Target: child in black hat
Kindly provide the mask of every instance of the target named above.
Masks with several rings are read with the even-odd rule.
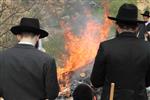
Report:
[[[96,100],[95,96],[94,95],[93,91],[90,86],[89,86],[85,84],[81,84],[77,86],[73,93],[73,100]]]

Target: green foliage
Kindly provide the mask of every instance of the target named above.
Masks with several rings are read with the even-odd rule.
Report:
[[[136,4],[137,0],[109,0],[110,8],[110,12],[111,16],[116,16],[118,10],[121,5],[125,3],[131,3]]]
[[[103,13],[103,8],[101,7],[97,8],[96,8],[94,12],[92,13],[99,18],[101,18]]]
[[[44,45],[43,43],[44,48],[46,51],[48,53],[52,56],[58,59],[62,56],[63,53],[64,55],[64,49],[65,51],[64,46],[64,35],[62,34],[55,34],[48,38],[48,41],[44,42]]]
[[[29,0],[21,0],[21,3],[25,5],[29,4]]]
[[[147,7],[143,10],[146,11],[146,10],[149,11],[150,7]]]

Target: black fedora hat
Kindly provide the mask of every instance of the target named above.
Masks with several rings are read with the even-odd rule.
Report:
[[[47,32],[44,30],[40,29],[40,24],[38,19],[34,18],[22,18],[20,24],[21,25],[14,26],[11,28],[11,32],[16,35],[18,34],[22,34],[24,32],[30,32],[34,34],[40,34],[40,38],[44,38],[44,37],[48,36],[48,32]]]
[[[112,17],[108,16],[109,19],[114,20],[118,22],[133,23],[143,23],[146,21],[141,21],[137,19],[138,17],[138,10],[137,6],[136,6],[133,4],[128,4],[126,3],[122,5],[119,9],[118,13],[116,17]]]
[[[140,14],[144,16],[150,17],[150,15],[149,11],[145,11],[144,14]]]

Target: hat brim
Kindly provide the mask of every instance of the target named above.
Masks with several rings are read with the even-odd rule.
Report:
[[[145,16],[150,17],[150,15],[142,14],[141,15]]]
[[[135,20],[131,20],[118,18],[108,16],[109,19],[111,20],[123,22],[132,23],[145,23],[145,21]]]
[[[42,38],[43,38],[48,36],[48,32],[44,31],[44,30],[32,27],[24,26],[15,26],[11,28],[11,31],[14,35],[21,34],[24,32],[31,32],[35,34],[39,34],[41,39]]]

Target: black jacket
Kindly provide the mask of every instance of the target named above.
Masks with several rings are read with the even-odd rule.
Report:
[[[34,47],[30,45],[24,44],[17,44],[16,46],[0,53],[0,96],[4,97],[5,100],[43,100],[44,98],[48,98],[51,100],[53,100],[58,96],[59,88],[57,79],[56,68],[55,60],[46,54],[38,50]]]
[[[101,43],[96,57],[93,69],[91,76],[91,80],[92,84],[96,87],[100,87],[103,86],[102,100],[108,100],[109,96],[110,88],[111,83],[114,82],[115,84],[115,91],[114,100],[147,100],[146,87],[150,86],[150,44],[141,39],[136,38],[136,33],[125,32],[120,34],[117,38],[110,40]]]
[[[146,26],[145,23],[141,24],[140,23],[138,31],[137,36],[139,39],[145,39],[145,34],[147,34],[148,30],[150,30],[149,28],[150,28],[149,25],[150,27],[150,23],[149,22]]]

